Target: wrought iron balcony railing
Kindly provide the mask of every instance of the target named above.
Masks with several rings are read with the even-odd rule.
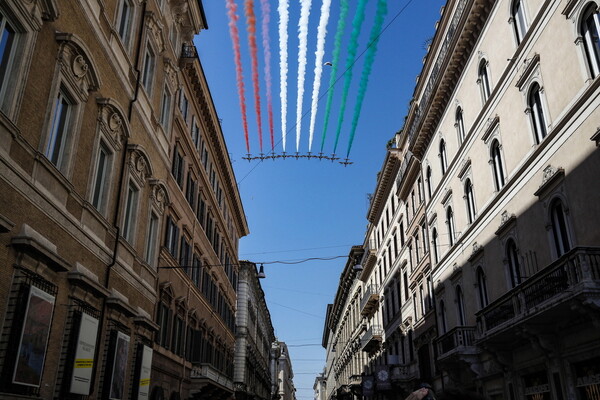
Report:
[[[381,343],[383,339],[383,334],[384,332],[380,325],[371,325],[367,330],[361,339],[361,347],[363,351],[368,352],[370,351]]]
[[[476,327],[472,326],[458,326],[449,331],[437,339],[438,353],[438,359],[444,358],[453,353],[459,352],[473,346],[474,344]]]
[[[600,248],[577,247],[572,250],[513,289],[500,298],[477,313],[478,325],[482,337],[500,331],[505,327],[509,327],[519,322],[523,318],[532,316],[555,305],[581,294],[588,290],[592,290],[596,292],[600,290]]]
[[[365,287],[365,291],[361,299],[360,310],[362,315],[370,315],[375,311],[379,298],[378,288],[377,285],[372,284]]]
[[[197,54],[197,50],[194,44],[184,44],[182,45],[181,58],[184,59],[196,59],[198,55]]]

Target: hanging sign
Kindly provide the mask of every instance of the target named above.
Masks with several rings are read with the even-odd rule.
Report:
[[[90,394],[92,375],[93,373],[94,359],[99,322],[97,319],[85,313],[81,313],[81,318],[73,368],[73,373],[71,381],[70,392],[76,394],[87,396]]]

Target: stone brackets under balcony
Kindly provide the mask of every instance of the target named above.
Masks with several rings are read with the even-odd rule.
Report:
[[[436,340],[436,343],[438,351],[438,361],[464,356],[471,356],[477,353],[477,351],[474,345],[475,339],[475,333],[476,327],[472,326],[460,326],[454,328],[443,335]]]
[[[369,327],[361,339],[361,347],[362,351],[366,352],[370,352],[380,346],[382,342],[383,338],[383,330],[379,325],[374,325]]]
[[[600,308],[600,248],[579,247],[573,249],[477,313],[478,329],[480,333],[477,343],[489,345],[495,344],[510,346],[514,343],[516,333],[523,330],[527,325],[535,326],[537,330],[556,326],[557,321],[567,321],[573,318],[573,310],[580,310],[585,313],[584,307]]]
[[[361,315],[366,316],[370,316],[374,313],[378,306],[379,298],[378,287],[375,285],[366,285],[364,293],[361,299],[360,308]]]

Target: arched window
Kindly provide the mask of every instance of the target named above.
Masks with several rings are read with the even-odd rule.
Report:
[[[437,263],[439,260],[439,252],[438,247],[439,243],[438,242],[439,240],[437,230],[436,228],[433,228],[432,233],[432,247],[433,253],[434,263]]]
[[[487,306],[488,304],[488,298],[485,273],[480,265],[477,269],[477,275],[478,291],[481,309]]]
[[[498,140],[493,140],[491,147],[491,154],[493,170],[495,186],[497,191],[498,191],[505,185],[505,181],[503,165],[501,156],[500,147]]]
[[[427,186],[428,198],[430,199],[432,195],[432,171],[430,166],[428,166],[426,172],[426,178]]]
[[[585,51],[586,58],[592,77],[597,76],[600,72],[600,42],[599,38],[600,26],[600,19],[595,4],[590,4],[585,12],[581,21],[580,34],[583,40],[583,44]]]
[[[517,44],[521,43],[527,31],[527,26],[524,11],[523,4],[521,0],[515,0],[512,5],[511,12],[515,34],[517,40]]]
[[[459,140],[459,144],[463,142],[465,138],[465,132],[463,116],[463,111],[461,107],[458,107],[455,118],[455,126],[457,130]]]
[[[479,65],[478,72],[478,82],[480,86],[482,101],[485,104],[491,93],[491,88],[490,84],[488,71],[487,66],[488,62],[484,59],[482,59]]]
[[[453,213],[452,208],[448,206],[446,213],[446,223],[448,228],[449,244],[451,246],[454,244],[455,232]]]
[[[459,284],[458,286],[457,284],[455,292],[456,296],[455,302],[456,301],[457,312],[458,326],[465,326],[465,318],[464,299],[462,290]]]
[[[531,88],[529,92],[528,101],[528,105],[530,112],[530,116],[534,132],[536,144],[538,144],[546,137],[547,133],[545,116],[543,111],[542,102],[539,83],[534,83]]]
[[[440,300],[439,305],[440,325],[440,329],[442,334],[446,333],[447,332],[447,328],[446,313],[445,304],[443,300]]]
[[[442,176],[446,173],[447,169],[447,165],[446,144],[443,138],[440,142],[439,149],[439,154],[441,166]]]
[[[571,245],[568,232],[564,207],[562,202],[558,199],[557,199],[552,202],[550,209],[551,224],[555,248],[558,257],[560,257],[571,249]]]
[[[471,180],[467,179],[464,186],[465,198],[467,211],[467,215],[468,223],[471,224],[475,217],[475,206],[474,201],[473,186]]]
[[[506,255],[508,263],[509,272],[511,280],[511,284],[513,288],[520,284],[522,279],[518,257],[517,248],[515,243],[512,239],[507,242],[506,248]]]

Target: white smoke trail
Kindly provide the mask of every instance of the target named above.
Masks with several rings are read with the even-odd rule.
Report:
[[[310,11],[312,0],[301,0],[301,7],[300,18],[298,24],[299,33],[298,38],[299,38],[298,69],[298,79],[297,102],[296,133],[296,151],[299,150],[301,128],[302,110],[302,105],[303,99],[305,74],[307,59],[306,55],[307,53],[307,45],[308,27]]]
[[[281,109],[281,116],[282,120],[281,124],[282,130],[282,142],[283,152],[285,152],[286,144],[287,118],[287,95],[288,51],[287,47],[288,39],[288,33],[287,33],[289,17],[288,6],[289,8],[288,0],[279,0],[278,7],[279,21],[280,71],[280,87]]]
[[[311,114],[309,136],[309,152],[311,151],[318,104],[318,96],[321,83],[321,79],[323,67],[323,63],[325,40],[327,32],[327,26],[330,14],[331,0],[323,0],[321,8],[321,14],[317,34],[317,49],[315,53],[316,56],[314,73],[315,75],[313,87],[312,97]]]

